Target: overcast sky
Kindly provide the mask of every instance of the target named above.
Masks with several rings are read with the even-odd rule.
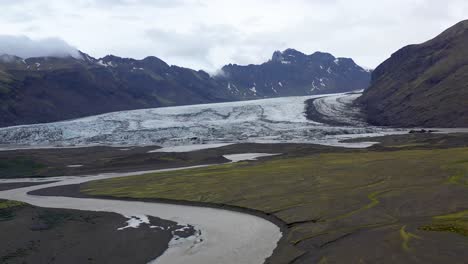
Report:
[[[328,52],[340,57],[351,57],[360,65],[374,68],[398,49],[407,44],[420,43],[433,37],[446,28],[466,18],[468,11],[468,1],[463,0],[268,0],[74,0],[0,0],[0,36],[0,51],[14,52],[23,56],[40,54],[53,55],[69,51],[70,47],[60,39],[96,58],[111,54],[126,57],[143,58],[150,55],[157,56],[171,64],[212,71],[227,63],[245,64],[262,62],[269,59],[273,51],[294,48],[308,54],[318,51]]]

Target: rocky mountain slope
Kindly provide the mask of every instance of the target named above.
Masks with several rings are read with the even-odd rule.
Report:
[[[7,56],[0,58],[3,62],[0,66],[0,126],[54,121],[120,110],[124,110],[172,105],[192,104],[205,102],[229,100],[231,96],[219,90],[217,85],[207,73],[168,65],[155,57],[149,57],[141,61],[110,56],[97,60],[83,54],[83,59],[67,58],[34,58],[23,60],[17,57]]]
[[[352,59],[346,58],[335,58],[332,54],[317,52],[311,55],[307,55],[293,49],[288,49],[283,52],[278,51],[274,53],[271,60],[260,65],[253,65],[243,66],[230,64],[222,68],[222,74],[215,78],[230,90],[240,97],[245,97],[245,95],[255,95],[265,97],[286,96],[331,93],[352,91],[367,88],[370,81],[370,71],[364,69],[356,64]]]
[[[280,58],[291,54],[292,50],[288,50],[283,53],[276,52],[273,60],[258,66],[245,66],[250,78],[235,73],[231,68],[242,69],[243,66],[227,66],[223,68],[226,74],[211,77],[208,73],[170,65],[155,57],[150,57],[140,60],[108,56],[97,60],[82,52],[80,58],[69,57],[61,58],[45,57],[24,59],[9,55],[0,55],[0,127],[5,126],[56,121],[115,111],[192,104],[232,101],[294,95],[305,95],[367,88],[370,74],[355,64],[349,59],[336,59],[328,54],[319,54],[307,56],[295,51],[298,56],[295,60]],[[360,81],[350,82],[355,74]],[[249,67],[254,67],[259,70],[249,72]],[[254,84],[248,84],[251,76]],[[267,83],[275,83],[267,87]]]
[[[404,126],[447,127],[468,127],[468,20],[459,23],[445,31],[435,38],[419,45],[411,45],[403,48],[395,53],[387,60],[374,70],[372,76],[371,86],[358,101],[364,108],[371,123],[382,125]]]

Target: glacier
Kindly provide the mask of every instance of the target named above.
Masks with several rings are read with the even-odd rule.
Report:
[[[138,146],[155,145],[167,147],[212,144],[255,143],[310,143],[362,147],[362,144],[349,144],[339,143],[344,139],[358,137],[400,133],[405,133],[398,129],[371,126],[356,117],[356,109],[350,108],[350,103],[358,97],[360,93],[345,93],[339,94],[275,98],[269,99],[160,108],[115,112],[60,122],[0,128],[0,148],[76,147],[101,145],[112,146]],[[315,98],[314,105],[319,112],[330,119],[335,119],[341,122],[346,121],[347,125],[334,125],[321,123],[307,119],[305,115],[305,101]]]

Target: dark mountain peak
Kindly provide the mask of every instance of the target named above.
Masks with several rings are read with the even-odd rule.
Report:
[[[349,58],[339,57],[334,59],[334,63],[340,66],[345,67],[358,67],[363,69],[369,72],[371,71],[369,69],[365,69],[362,67],[356,64],[356,63],[353,59]]]
[[[290,48],[283,51],[284,52],[279,51],[275,51],[272,56],[272,62],[276,62],[286,64],[303,60],[306,56],[305,54],[301,52]]]
[[[456,24],[450,28],[441,33],[441,34],[434,39],[435,40],[445,40],[458,37],[462,35],[468,34],[468,20],[464,20]]]
[[[142,65],[145,66],[149,67],[153,69],[163,69],[171,67],[167,64],[167,63],[160,59],[154,56],[148,56],[141,61]]]
[[[105,55],[107,56],[101,58],[101,60],[106,61],[114,61],[122,59],[121,57],[110,54],[109,55]]]
[[[317,51],[310,55],[311,58],[316,58],[326,60],[334,60],[335,58],[332,54],[325,52]]]
[[[336,58],[332,54],[318,51],[308,56],[309,60],[315,63],[317,63],[321,65],[330,65],[334,63],[338,65],[340,60]]]
[[[353,60],[344,58],[335,58],[332,54],[321,52],[317,52],[311,55],[307,55],[294,49],[287,49],[283,51],[275,51],[270,61],[257,65],[249,65],[243,66],[230,64],[223,67],[222,69],[214,78],[219,81],[223,82],[223,86],[227,88],[230,92],[245,98],[285,96],[340,92],[344,92],[364,89],[368,87],[370,80],[370,72],[356,65]]]
[[[331,66],[334,64],[348,67],[357,66],[353,60],[349,58],[337,58],[330,53],[317,51],[310,55],[307,55],[301,52],[294,49],[287,49],[283,51],[275,51],[272,57],[272,62],[277,63],[286,64],[307,65],[311,65]]]
[[[9,55],[0,55],[0,63],[3,69],[7,71],[17,70],[22,71],[51,71],[59,69],[66,69],[75,68],[84,64],[85,60],[82,58],[76,58],[71,56],[61,57],[50,56],[42,57],[33,57],[25,59],[21,58],[17,56]]]
[[[1,54],[0,57],[0,63],[16,63],[23,62],[25,61],[21,58],[17,56],[6,54]]]
[[[6,54],[0,54],[0,64],[3,64],[4,68],[12,70],[51,70],[61,68],[67,68],[86,63],[90,64],[94,64],[97,60],[83,52],[79,51],[78,56],[67,55],[65,56],[44,56],[32,57],[24,59],[20,57],[12,55]]]
[[[281,62],[283,59],[283,53],[280,51],[275,51],[272,56],[272,61],[275,62]],[[232,66],[230,63],[229,66]]]
[[[25,59],[25,61],[29,63],[32,62],[52,62],[69,61],[76,61],[83,60],[80,58],[78,59],[74,57],[70,56],[60,57],[56,57],[49,56],[45,57],[33,57]]]
[[[138,60],[130,58],[124,58],[113,55],[107,55],[96,62],[104,67],[121,68],[133,70],[149,70],[154,72],[158,72],[169,68],[170,66],[159,58],[152,56],[147,57],[142,60]]]
[[[112,55],[108,55],[100,59],[105,63],[122,64],[128,64],[136,61],[135,59],[127,58],[123,58],[118,56]]]
[[[209,79],[211,77],[210,74],[205,71],[201,70],[198,70],[197,72],[202,78]]]
[[[230,68],[240,66],[236,64],[228,63],[230,64],[225,65],[221,68],[221,72],[220,70],[216,75],[222,75],[224,70]]]
[[[80,59],[86,62],[91,63],[95,63],[97,60],[93,57],[81,51],[78,51],[80,58],[77,59]]]
[[[6,54],[1,54],[0,57],[0,70],[8,71],[9,70],[22,70],[26,68],[27,64],[24,59],[21,58],[17,56]],[[3,79],[2,76],[5,77],[5,73],[0,72],[0,81]]]
[[[108,68],[108,67],[112,68],[127,69],[132,69],[138,61],[134,59],[130,58],[125,58],[113,55],[108,55],[104,57],[97,60],[96,63],[101,66]]]
[[[307,55],[303,53],[294,49],[290,48],[287,49],[282,52],[283,56],[292,57],[303,57]]]

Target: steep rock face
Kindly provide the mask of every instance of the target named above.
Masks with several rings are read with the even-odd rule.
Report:
[[[307,55],[293,49],[288,49],[283,52],[278,51],[274,53],[271,60],[260,65],[251,65],[243,66],[230,64],[222,68],[222,73],[215,77],[223,86],[228,88],[232,93],[241,98],[287,96],[310,95],[318,94],[342,92],[364,89],[369,85],[370,79],[370,71],[366,70],[354,63],[353,59],[343,58],[336,58],[330,54],[326,53],[317,52],[311,55]]]
[[[451,127],[468,127],[468,21],[463,21],[448,29],[434,39],[418,45],[411,45],[403,48],[395,53],[387,60],[375,69],[372,75],[371,86],[357,102],[363,106],[371,123],[382,125],[402,126]]]

